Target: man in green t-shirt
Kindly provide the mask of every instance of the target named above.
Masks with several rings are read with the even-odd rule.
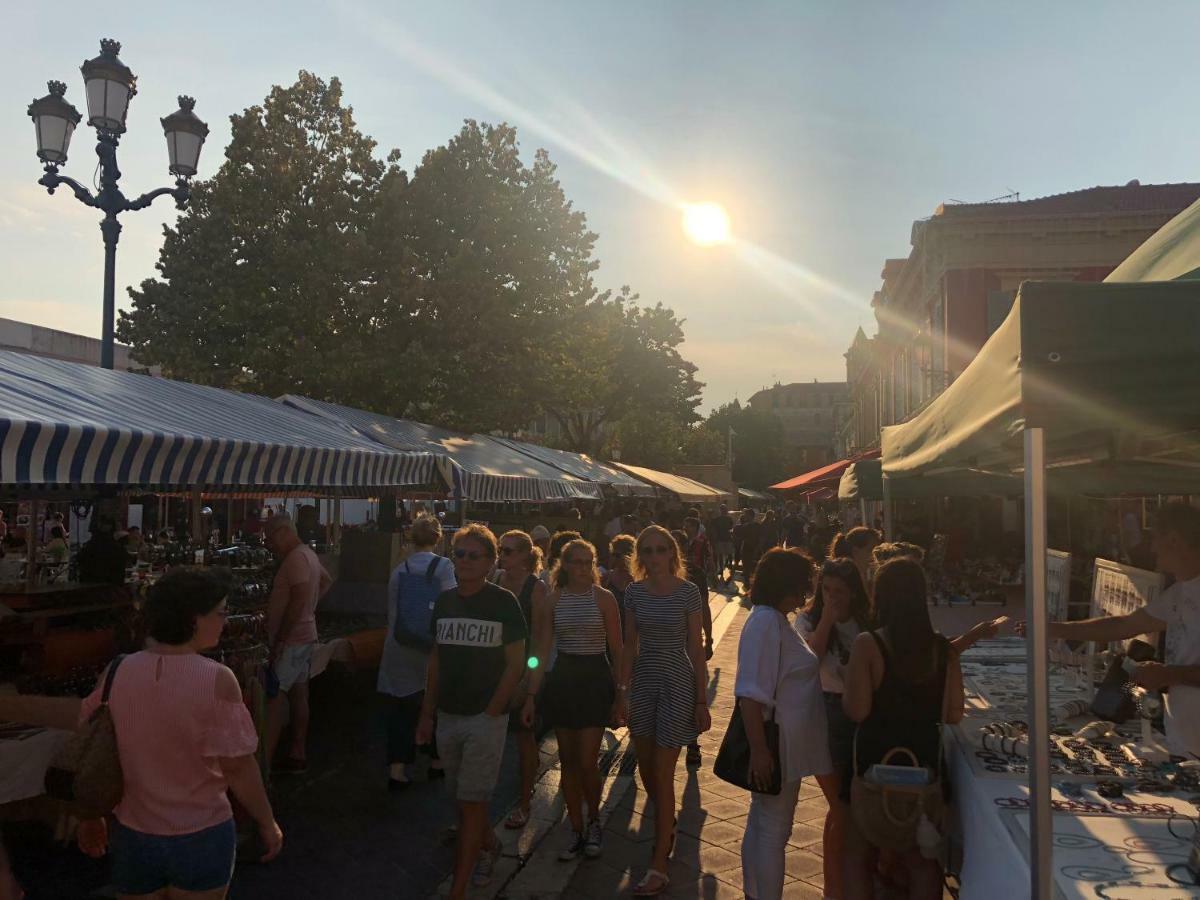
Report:
[[[455,534],[452,545],[457,587],[441,594],[435,602],[431,622],[434,644],[428,665],[427,684],[415,743],[427,744],[433,736],[435,715],[438,753],[445,767],[447,786],[458,805],[459,825],[451,898],[465,898],[468,885],[485,886],[490,882],[501,845],[488,823],[487,810],[497,781],[506,738],[509,702],[526,665],[525,649],[528,627],[514,594],[486,580],[497,558],[497,540],[491,531],[482,525],[470,525]]]

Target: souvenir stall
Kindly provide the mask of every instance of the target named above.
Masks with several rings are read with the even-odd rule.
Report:
[[[1200,790],[1196,761],[1162,757],[1155,727],[1156,697],[1146,696],[1125,722],[1092,724],[1093,679],[1075,658],[1053,666],[1047,632],[1051,569],[1070,572],[1070,563],[1047,553],[1047,492],[1076,496],[1186,495],[1200,492],[1200,285],[1194,283],[1093,284],[1025,282],[1009,315],[975,359],[945,392],[909,422],[882,431],[884,493],[971,471],[1024,480],[1026,639],[989,642],[963,657],[971,710],[946,738],[962,835],[962,898],[1009,896],[1024,881],[1032,898],[1099,896],[1200,896],[1188,863],[1196,806],[1190,801]],[[1128,584],[1115,593],[1136,606],[1147,599],[1132,573],[1124,572]],[[1097,613],[1107,606],[1094,594]]]
[[[261,546],[214,547],[202,541],[169,541],[147,548],[140,562],[112,537],[123,491],[189,493],[193,499],[193,537],[200,534],[202,492],[306,491],[328,494],[431,483],[437,476],[431,453],[393,451],[262,397],[0,351],[0,489],[12,498],[69,499],[90,510],[96,536],[82,548],[66,583],[40,587],[31,578],[3,588],[4,603],[0,608],[0,690],[82,696],[91,691],[97,671],[117,652],[139,648],[142,636],[136,610],[142,594],[165,567],[182,563],[229,566],[236,585],[230,604],[233,611],[222,645],[214,652],[236,672],[257,722],[262,723],[265,607],[271,563]],[[0,733],[0,804],[40,794],[42,772],[66,733],[6,725]]]

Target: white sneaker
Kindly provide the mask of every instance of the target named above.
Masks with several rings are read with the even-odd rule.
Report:
[[[583,850],[585,856],[590,859],[598,858],[602,854],[603,848],[603,842],[602,831],[598,820],[592,820],[587,827]]]
[[[482,849],[472,877],[472,884],[477,887],[482,887],[487,885],[492,881],[495,865],[501,854],[501,845],[498,837],[492,849]]]
[[[585,840],[583,834],[577,833],[572,833],[571,842],[560,852],[558,857],[559,861],[568,862],[577,859],[581,854],[585,852]]]

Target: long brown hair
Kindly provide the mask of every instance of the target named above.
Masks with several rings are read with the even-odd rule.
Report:
[[[659,525],[652,524],[643,529],[637,537],[637,554],[634,564],[634,576],[639,580],[645,580],[648,576],[643,560],[641,551],[647,537],[653,535],[659,536],[667,543],[671,550],[669,573],[677,578],[683,579],[686,571],[679,545],[669,530]]]
[[[929,617],[927,602],[927,584],[925,574],[920,564],[910,558],[900,557],[884,563],[877,572],[874,583],[875,612],[878,628],[886,629],[890,652],[889,661],[898,675],[911,682],[921,683],[933,675],[939,662],[933,651],[936,644],[945,644],[945,639],[934,630]]]
[[[844,533],[839,532],[832,541],[828,551],[828,558],[833,559],[850,557],[853,551],[877,545],[881,539],[880,533],[871,527],[857,526]]]

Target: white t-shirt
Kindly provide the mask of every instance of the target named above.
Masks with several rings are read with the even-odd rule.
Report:
[[[839,694],[844,693],[845,675],[845,667],[834,643],[835,634],[847,659],[854,641],[861,631],[856,622],[852,619],[844,623],[835,622],[827,650],[820,662],[820,677],[823,692]],[[810,645],[816,628],[805,614],[801,613],[796,616],[794,627],[798,634]]]
[[[1189,666],[1200,665],[1200,577],[1187,581],[1177,582],[1147,604],[1146,609],[1149,614],[1166,624],[1166,648],[1165,661],[1167,665]],[[1169,748],[1174,754],[1200,757],[1200,687],[1174,684],[1165,696],[1166,704],[1165,725]]]

